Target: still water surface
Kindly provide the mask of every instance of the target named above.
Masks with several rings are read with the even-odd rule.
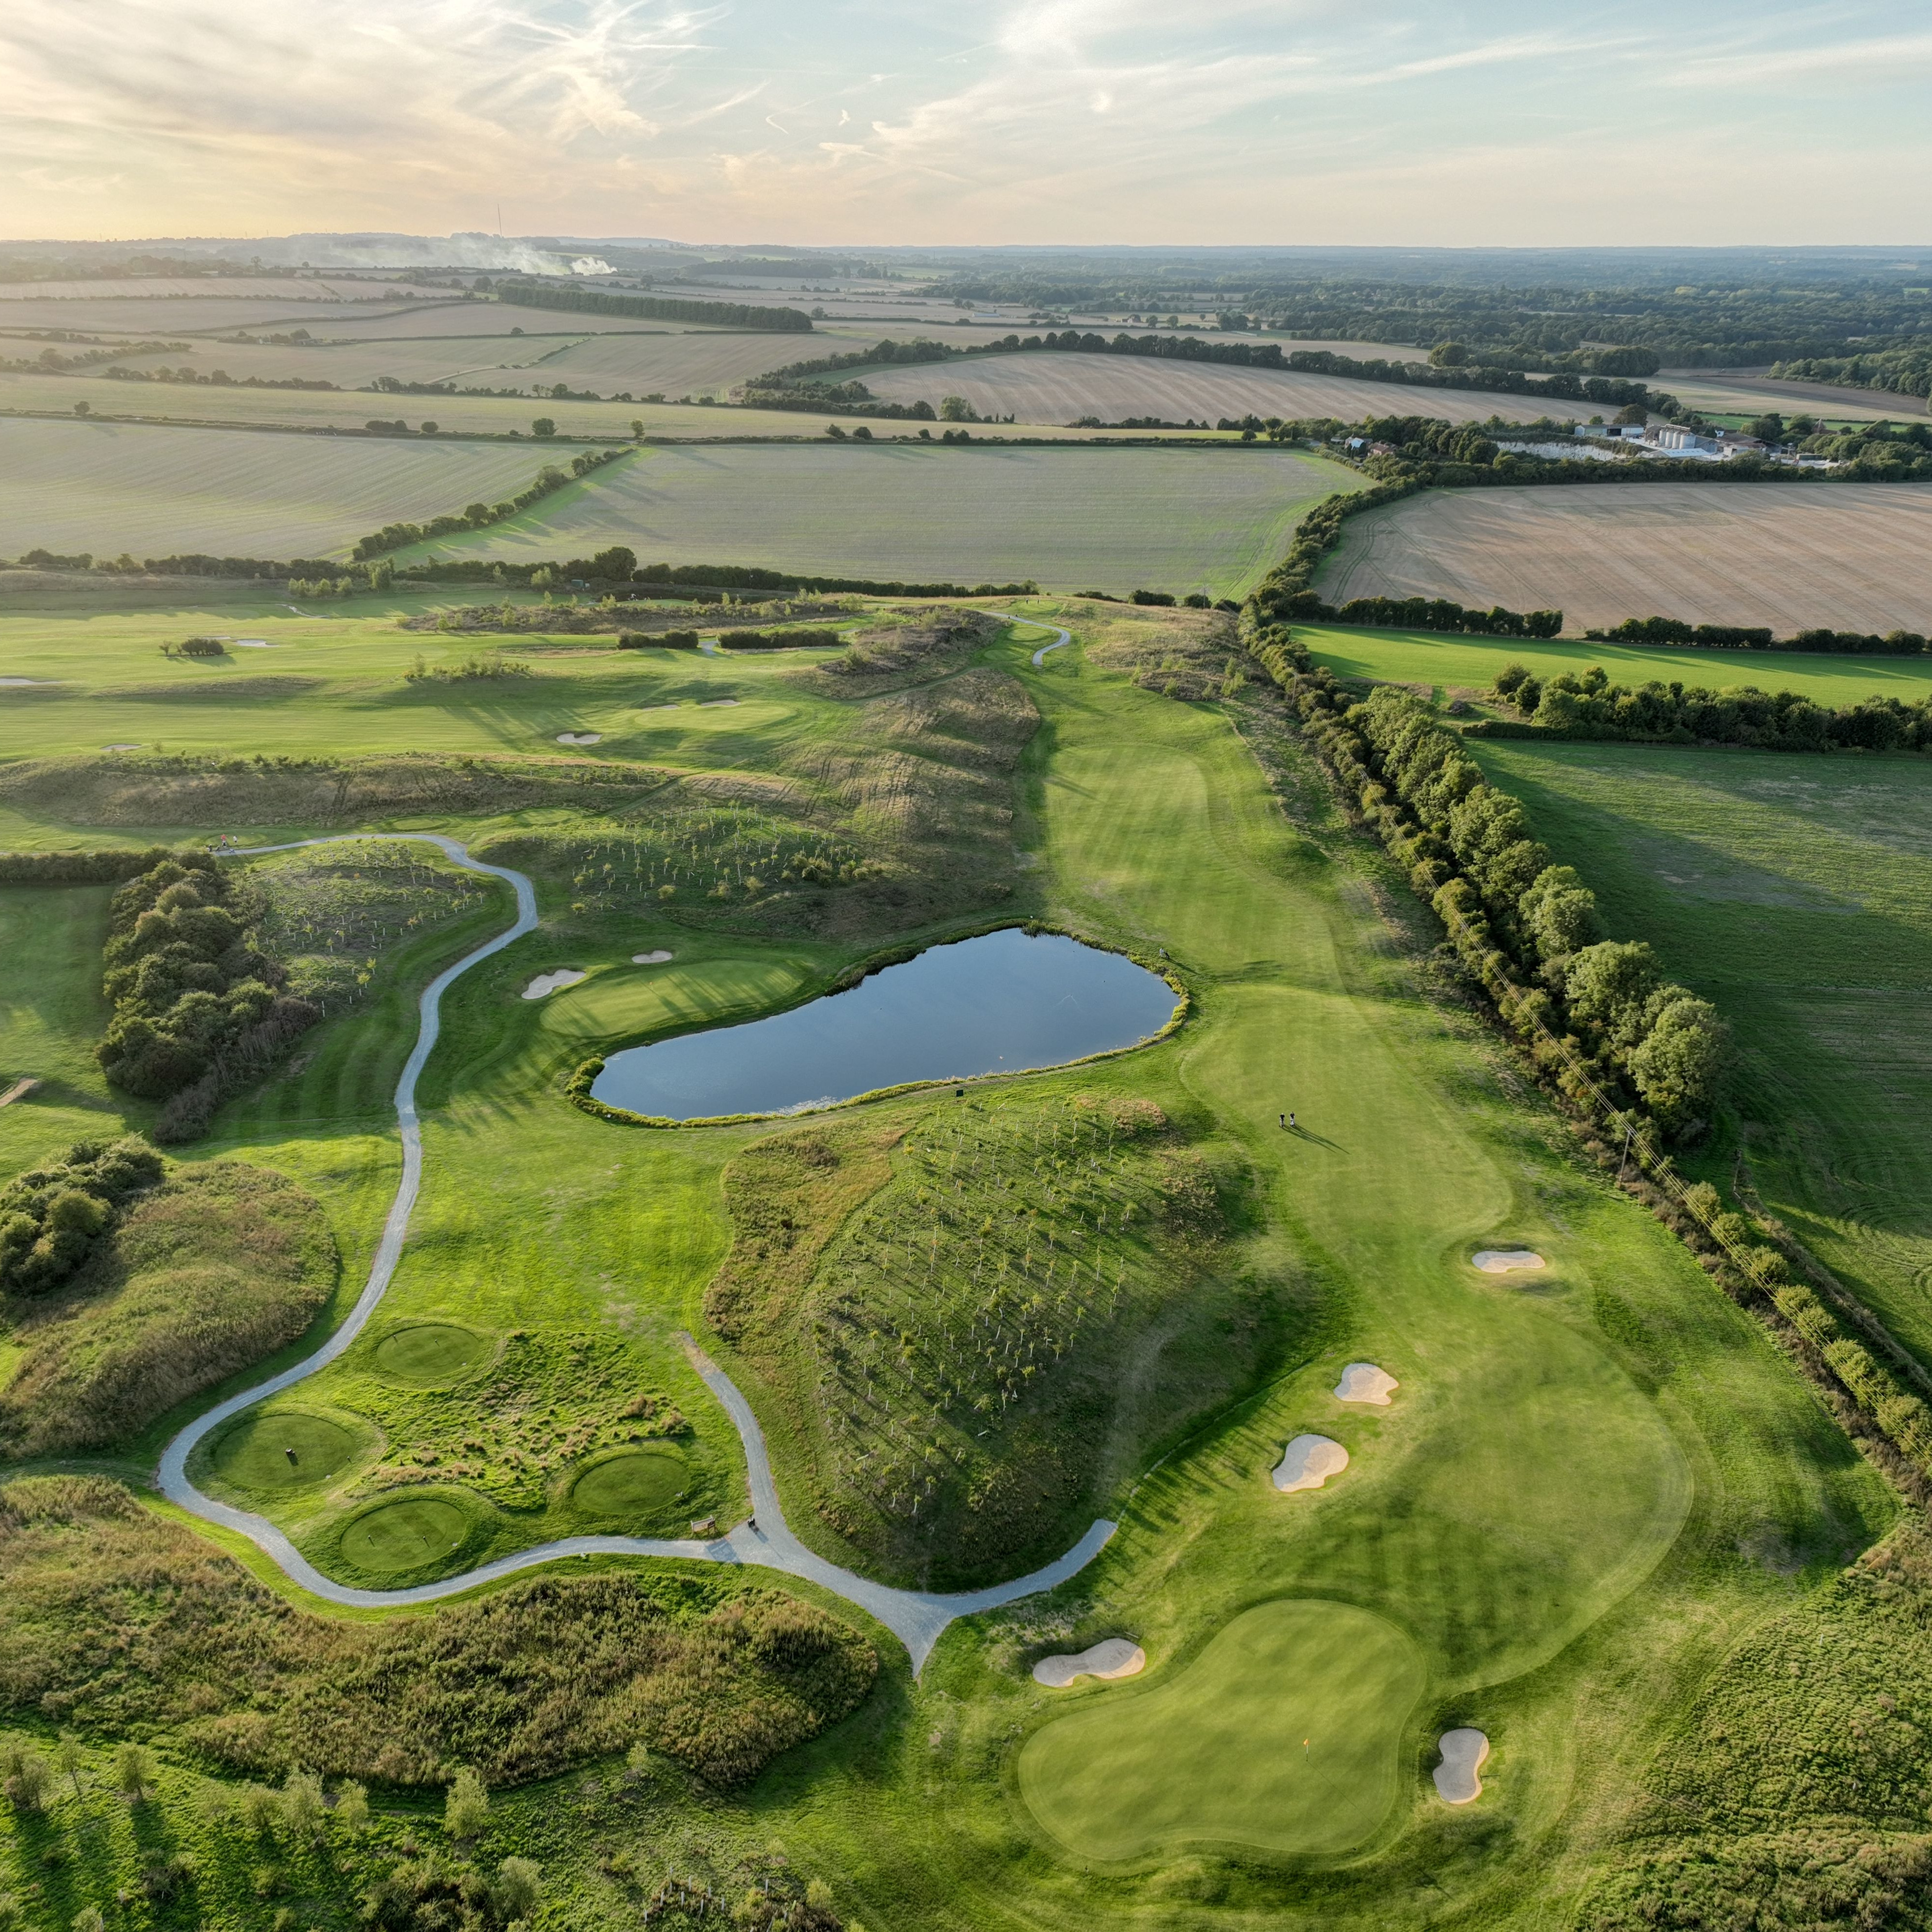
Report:
[[[904,1083],[1046,1068],[1136,1043],[1158,1032],[1172,1017],[1177,997],[1165,981],[1126,958],[1056,934],[1034,936],[1013,928],[939,947],[872,975],[854,987],[763,1019],[628,1050],[612,1056],[592,1089],[596,1100],[643,1113],[681,1120],[728,1114],[785,1112]]]

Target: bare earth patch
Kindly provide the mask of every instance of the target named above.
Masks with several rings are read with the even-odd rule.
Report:
[[[1484,1789],[1478,1771],[1490,1753],[1490,1743],[1484,1732],[1472,1728],[1460,1728],[1444,1733],[1438,1741],[1442,1760],[1432,1774],[1436,1789],[1446,1804],[1460,1804],[1472,1802]]]
[[[527,1000],[541,999],[555,991],[580,982],[589,976],[586,972],[573,969],[560,969],[534,977],[523,991],[522,997]]]
[[[1147,1660],[1142,1648],[1127,1639],[1105,1639],[1081,1653],[1054,1655],[1040,1659],[1031,1671],[1034,1681],[1048,1687],[1066,1688],[1083,1675],[1108,1681],[1137,1675],[1144,1669]]]
[[[1287,1444],[1282,1461],[1273,1472],[1272,1479],[1277,1490],[1287,1493],[1322,1488],[1330,1477],[1340,1474],[1350,1461],[1347,1450],[1340,1444],[1319,1435],[1305,1434],[1296,1436]]]
[[[1353,1362],[1345,1367],[1333,1393],[1342,1402],[1389,1406],[1392,1393],[1401,1385],[1376,1364]]]
[[[1492,1273],[1505,1273],[1514,1271],[1536,1271],[1547,1265],[1543,1256],[1526,1248],[1498,1251],[1479,1251],[1472,1257],[1472,1265],[1480,1271]]]

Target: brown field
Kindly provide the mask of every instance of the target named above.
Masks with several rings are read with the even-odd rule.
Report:
[[[392,292],[435,299],[446,296],[443,290],[416,288],[406,276],[388,279],[346,276],[312,278],[292,276],[218,278],[196,276],[138,278],[0,284],[0,302],[108,302],[118,299],[187,298],[200,300],[286,302],[349,302],[386,297]]]
[[[1688,621],[1772,626],[1782,635],[1814,626],[1883,633],[1898,627],[1932,631],[1932,484],[1851,485],[1819,482],[1795,484],[1656,484],[1430,493],[1352,519],[1317,585],[1331,603],[1366,596],[1442,595],[1470,605],[1562,609],[1570,632],[1656,614]]]
[[[939,402],[946,395],[962,395],[983,416],[1012,415],[1018,423],[1064,423],[1091,413],[1106,421],[1148,415],[1176,421],[1255,414],[1291,418],[1330,416],[1354,421],[1367,416],[1412,412],[1459,421],[1484,419],[1496,413],[1512,419],[1591,413],[1596,407],[1455,389],[1418,389],[1343,378],[1129,357],[1042,352],[961,365],[938,365],[854,371],[875,395],[887,401]]]
[[[0,303],[0,329],[61,328],[107,337],[168,338],[182,335],[303,326],[320,334],[325,323],[333,333],[338,324],[392,316],[402,319],[446,311],[448,301],[403,305],[318,299],[254,298],[212,299],[200,295],[51,299],[38,294],[10,296]]]
[[[437,395],[396,396],[356,390],[318,392],[118,381],[99,375],[0,371],[0,415],[44,412],[66,418],[84,400],[97,420],[114,419],[182,425],[296,430],[361,429],[370,419],[435,420],[446,434],[528,434],[532,419],[541,414],[556,422],[560,435],[629,437],[632,421],[642,420],[647,438],[679,440],[756,437],[823,439],[826,418],[808,413],[706,407]],[[1047,427],[1022,432],[1055,440],[1087,440],[1094,433]],[[916,427],[902,421],[876,419],[869,425],[881,437],[898,436]],[[536,371],[508,375],[499,383],[476,377],[477,386],[530,387]],[[224,366],[212,355],[195,366]],[[848,427],[865,419],[841,417]]]
[[[1665,371],[1651,380],[1652,387],[1675,395],[1690,407],[1720,415],[1777,413],[1787,419],[1796,413],[1808,413],[1833,421],[1910,419],[1927,413],[1926,401],[1917,397],[1834,385],[1772,380],[1758,371]]]

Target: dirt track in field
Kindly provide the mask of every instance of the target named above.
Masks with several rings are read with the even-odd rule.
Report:
[[[1883,633],[1898,627],[1932,632],[1932,485],[1728,484],[1714,482],[1433,492],[1353,518],[1317,586],[1332,603],[1366,596],[1442,595],[1469,605],[1563,609],[1568,632],[1656,614],[1689,621],[1772,626],[1780,635],[1814,626]]]
[[[1457,421],[1484,420],[1496,413],[1514,421],[1592,413],[1598,407],[1480,392],[1411,387],[1324,376],[1143,358],[1042,351],[970,362],[854,371],[875,395],[887,401],[938,402],[949,394],[962,396],[984,416],[1013,415],[1017,423],[1066,423],[1090,414],[1108,422],[1150,415],[1172,422],[1256,415],[1296,418],[1330,416],[1354,422],[1370,416],[1413,413]]]

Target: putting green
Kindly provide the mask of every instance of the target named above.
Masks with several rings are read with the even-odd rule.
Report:
[[[1354,1607],[1326,1600],[1290,1600],[1263,1604],[1234,1618],[1178,1677],[1142,1691],[1112,1686],[1034,1734],[1022,1750],[1017,1770],[1022,1798],[1046,1831],[1076,1856],[1116,1861],[1199,1843],[1240,1844],[1283,1854],[1334,1855],[1363,1843],[1384,1820],[1396,1795],[1401,1741],[1426,1678],[1418,1647],[1394,1624]]]
[[[617,1454],[585,1470],[572,1485],[569,1498],[572,1508],[581,1515],[601,1519],[628,1519],[652,1515],[676,1500],[686,1487],[687,1471],[682,1457],[669,1449],[640,1449]]]
[[[464,1510],[449,1500],[436,1498],[410,1498],[383,1504],[353,1520],[343,1532],[340,1545],[344,1558],[362,1572],[390,1576],[413,1570],[446,1558],[460,1546],[468,1534],[470,1521]]]
[[[213,1473],[223,1483],[244,1489],[271,1491],[289,1490],[320,1483],[346,1465],[355,1456],[358,1443],[353,1431],[340,1423],[298,1411],[285,1411],[245,1417],[223,1435],[213,1449],[211,1463]]]
[[[449,1323],[425,1322],[399,1329],[385,1338],[374,1351],[376,1369],[390,1380],[420,1386],[430,1386],[454,1380],[485,1359],[491,1351],[490,1339],[472,1330]]]

